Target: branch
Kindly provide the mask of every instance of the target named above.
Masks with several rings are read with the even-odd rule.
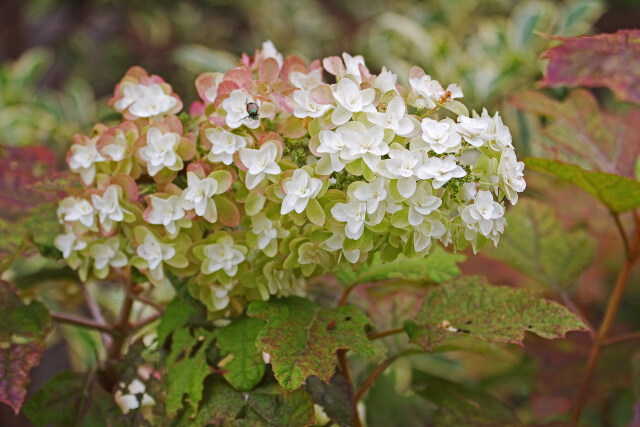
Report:
[[[164,313],[165,309],[163,306],[148,298],[147,297],[130,292],[130,296],[135,300],[139,302],[150,306],[160,313]]]
[[[368,339],[370,340],[374,340],[383,338],[389,336],[405,332],[405,328],[403,327],[399,327],[401,328],[397,328],[377,333],[373,333],[368,335]]]
[[[615,223],[623,242],[623,244],[627,260],[631,258],[631,251],[628,240],[627,235],[621,222],[618,214],[611,211],[611,215]]]
[[[619,336],[609,338],[605,340],[600,344],[603,346],[605,346],[622,342],[636,339],[640,339],[640,332],[631,332],[633,333],[629,333],[618,335]]]
[[[107,324],[96,302],[89,292],[85,284],[80,284],[81,290],[88,309],[91,314],[92,318],[97,322],[103,324]],[[101,334],[101,339],[106,349],[111,345],[111,337],[105,334]]]
[[[357,392],[354,397],[355,404],[357,405],[358,402],[364,395],[371,386],[376,379],[398,358],[402,355],[402,353],[388,358],[377,367],[369,376],[364,382],[360,388]]]
[[[349,385],[350,389],[353,390],[353,384],[352,379],[350,373],[348,362],[346,354],[348,350],[338,350],[337,353],[338,364],[342,373],[346,380]],[[354,418],[353,423],[354,427],[362,427],[362,423],[360,419],[358,414],[356,405],[357,401],[354,399]]]
[[[119,332],[112,327],[108,325],[100,323],[78,316],[63,313],[51,312],[50,315],[53,320],[59,323],[67,324],[85,328],[92,329],[109,334],[113,336],[119,335]]]
[[[579,420],[584,406],[589,395],[591,386],[598,364],[603,344],[605,343],[614,321],[618,309],[628,282],[631,269],[640,252],[638,250],[640,246],[640,218],[634,210],[635,229],[633,240],[629,247],[628,255],[621,269],[607,306],[604,318],[597,335],[592,345],[589,356],[585,375],[580,392],[576,400],[572,415],[572,423],[577,424]]]
[[[136,331],[153,322],[161,317],[163,313],[159,312],[138,321],[132,324],[131,327],[132,331]]]

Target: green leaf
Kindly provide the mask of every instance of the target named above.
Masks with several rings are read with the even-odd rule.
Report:
[[[380,376],[376,380],[365,396],[364,401],[367,412],[366,420],[368,427],[388,427],[392,426],[413,427],[422,427],[426,425],[432,425],[427,422],[434,412],[433,408],[426,404],[424,400],[412,392],[404,392],[398,389],[396,369],[389,369]]]
[[[597,243],[585,228],[578,228],[566,231],[550,206],[531,199],[521,199],[517,208],[509,210],[506,216],[509,225],[497,248],[492,246],[485,249],[488,256],[499,260],[524,273],[542,284],[557,290],[567,288],[574,284],[582,272],[590,263],[596,253]]]
[[[525,162],[528,168],[535,171],[546,172],[575,185],[597,198],[612,212],[621,213],[637,208],[640,204],[640,182],[618,175],[597,171],[587,171],[576,165],[568,163],[540,158],[528,158]]]
[[[328,384],[314,376],[309,377],[305,383],[305,389],[311,396],[314,404],[320,405],[329,418],[339,425],[345,427],[350,427],[353,422],[355,411],[353,403],[353,395],[351,386],[347,380],[341,375],[336,373]]]
[[[206,351],[209,347],[213,339],[213,335],[201,329],[195,330],[193,335],[189,328],[181,328],[174,331],[171,351],[167,360],[168,386],[166,404],[167,415],[174,416],[183,406],[183,396],[187,395],[186,402],[196,410],[202,397],[203,381],[212,371],[206,361]]]
[[[269,354],[276,379],[287,390],[298,389],[309,376],[314,375],[327,383],[334,373],[336,362],[335,352],[340,349],[349,349],[369,358],[374,358],[374,350],[365,333],[364,328],[369,322],[365,315],[355,306],[346,306],[333,309],[324,309],[307,299],[299,297],[290,297],[268,302],[251,302],[247,315],[265,320],[267,324],[261,331],[256,342],[258,350]]]
[[[37,426],[53,425],[61,427],[76,426],[108,427],[107,415],[110,407],[115,405],[113,397],[92,380],[91,375],[67,371],[59,374],[46,383],[44,387],[34,394],[26,403],[23,409],[30,421]]]
[[[283,390],[275,383],[263,385],[250,392],[239,392],[224,383],[208,381],[198,415],[196,419],[196,425],[211,425],[229,427],[298,427],[311,425],[316,421],[312,402],[310,396],[302,390],[287,392]]]
[[[435,247],[431,253],[426,257],[408,258],[400,254],[396,260],[386,263],[381,260],[380,256],[377,252],[372,261],[367,265],[362,266],[357,272],[347,266],[334,273],[337,279],[345,285],[350,285],[392,279],[400,279],[412,281],[427,281],[439,283],[452,279],[461,273],[456,264],[465,261],[465,255],[450,253],[439,247]]]
[[[432,351],[438,347],[445,338],[464,334],[483,341],[498,343],[512,343],[521,345],[527,330],[547,339],[563,337],[567,331],[586,329],[582,321],[564,307],[554,302],[538,298],[529,291],[503,287],[490,286],[483,277],[465,277],[432,289],[424,300],[423,305],[415,320],[405,322],[405,326],[412,341],[428,351]]]
[[[158,326],[157,335],[158,336],[157,341],[159,346],[162,346],[171,333],[186,325],[191,317],[198,314],[197,310],[192,306],[186,302],[178,298],[174,298],[167,306]]]
[[[412,380],[412,386],[418,395],[438,406],[437,410],[433,418],[433,425],[445,427],[472,426],[517,426],[521,425],[518,421],[513,411],[504,404],[494,397],[480,390],[474,390],[448,380],[415,371]]]
[[[261,380],[265,372],[265,365],[261,353],[256,348],[256,339],[265,322],[258,319],[244,317],[223,328],[218,328],[214,332],[222,357],[231,355],[232,359],[223,366],[224,377],[234,389],[246,391],[253,389]]]
[[[0,401],[10,405],[16,413],[18,413],[26,395],[26,388],[30,381],[29,373],[31,369],[39,364],[45,347],[45,339],[51,330],[51,321],[47,308],[41,303],[33,300],[29,305],[24,305],[8,282],[0,280]]]

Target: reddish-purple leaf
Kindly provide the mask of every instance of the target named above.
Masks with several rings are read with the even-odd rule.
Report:
[[[640,103],[640,30],[621,30],[614,34],[603,34],[570,38],[560,37],[553,37],[553,39],[563,41],[563,44],[546,52],[542,57],[550,59],[545,78],[541,82],[546,87],[559,85],[595,87],[607,87],[612,90],[618,99],[629,102]]]
[[[596,170],[621,175],[635,179],[634,169],[636,160],[640,152],[640,146],[637,142],[640,131],[640,108],[631,108],[623,114],[614,114],[600,107],[595,97],[588,90],[578,89],[571,92],[565,100],[559,101],[540,93],[529,91],[521,92],[510,99],[511,104],[524,111],[550,118],[542,131],[556,144],[548,147],[550,157],[578,164],[588,170]]]
[[[29,379],[29,373],[32,368],[38,365],[45,347],[45,339],[51,328],[51,321],[47,310],[44,305],[36,301],[24,305],[8,282],[0,281],[0,334],[0,401],[10,405],[17,414],[24,400]]]

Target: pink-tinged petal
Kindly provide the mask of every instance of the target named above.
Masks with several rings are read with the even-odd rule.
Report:
[[[216,76],[215,73],[209,72],[202,74],[198,76],[195,82],[196,88],[199,95],[202,100],[208,103],[215,101],[207,98],[206,93],[212,87],[216,86],[215,80]]]
[[[195,163],[190,163],[187,168],[187,172],[191,172],[195,174],[200,180],[204,179],[207,174],[205,170],[205,166],[208,166],[202,162],[193,162]]]
[[[325,154],[319,153],[317,150],[320,145],[320,143],[319,134],[316,134],[309,140],[308,147],[310,151],[313,155],[317,157],[321,157]]]
[[[335,76],[340,76],[345,74],[346,70],[343,62],[341,57],[336,56],[332,56],[323,59],[322,63],[325,70],[331,74]]]
[[[180,158],[186,161],[191,160],[195,156],[197,151],[194,139],[182,137],[178,146],[176,152]],[[191,132],[190,135],[194,135]]]
[[[130,202],[135,203],[138,199],[138,188],[136,183],[134,179],[130,175],[126,174],[118,174],[112,179],[112,183],[119,186],[122,189],[124,194]]]
[[[224,80],[218,86],[217,92],[217,96],[214,104],[216,108],[221,104],[223,100],[231,94],[235,90],[239,89],[240,87],[236,82]]]
[[[248,171],[248,168],[242,161],[239,154],[239,151],[236,151],[233,155],[233,161],[234,163],[238,168],[239,169],[243,171]]]
[[[317,103],[325,105],[334,103],[334,99],[333,95],[331,91],[330,85],[326,84],[322,84],[312,89],[310,96],[312,100]]]
[[[245,67],[238,67],[228,71],[225,75],[223,82],[232,82],[236,84],[240,88],[247,86],[253,82],[253,76],[250,70]]]
[[[359,70],[361,74],[365,80],[369,80],[372,76],[367,67],[363,64],[358,64]]]
[[[282,137],[278,134],[273,132],[269,132],[262,134],[259,140],[258,145],[260,147],[265,144],[271,142],[275,144],[277,148],[278,152],[276,159],[277,163],[281,158],[283,153],[284,145]]]
[[[239,225],[240,221],[240,213],[238,209],[235,204],[226,197],[221,195],[215,196],[215,202],[217,210],[218,216],[218,222],[226,226],[231,227],[235,227]]]
[[[307,131],[304,125],[305,121],[296,117],[291,115],[283,122],[279,123],[278,131],[288,138],[300,138],[306,135]]]
[[[262,62],[260,66],[258,76],[259,74],[258,81],[261,83],[265,82],[269,84],[273,84],[278,80],[280,69],[279,65],[276,59],[272,58],[268,58]]]
[[[295,71],[306,73],[306,64],[304,60],[299,57],[295,55],[289,55],[284,59],[282,67],[280,71],[281,80],[288,81],[289,74]]]
[[[194,101],[189,108],[189,115],[193,117],[197,117],[204,116],[205,106],[204,102],[198,101]]]
[[[426,75],[426,74],[422,68],[415,66],[413,66],[410,70],[410,75],[409,73],[410,79],[417,78],[421,78]]]
[[[309,67],[309,72],[313,71],[317,69],[322,69],[322,64],[320,60],[316,59],[312,61]]]

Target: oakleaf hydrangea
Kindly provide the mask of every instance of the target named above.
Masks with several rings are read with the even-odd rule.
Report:
[[[522,163],[517,160],[509,131],[498,114],[468,112],[461,102],[463,90],[454,83],[443,85],[415,66],[411,71],[406,88],[398,84],[398,76],[386,67],[377,75],[368,70],[363,57],[345,54],[308,63],[296,56],[283,57],[269,41],[251,56],[243,55],[236,67],[224,73],[205,73],[196,78],[195,87],[200,98],[184,113],[182,100],[163,79],[134,66],[116,86],[109,104],[123,119],[112,125],[97,124],[90,135],[76,135],[66,160],[72,172],[79,174],[84,189],[60,201],[57,214],[64,229],[54,242],[70,266],[86,279],[90,274],[102,280],[120,269],[134,268],[154,286],[175,275],[186,281],[189,292],[207,306],[215,318],[239,312],[251,301],[304,293],[309,278],[329,273],[343,265],[357,266],[369,262],[377,252],[385,262],[400,255],[425,258],[436,244],[462,251],[468,244],[477,252],[489,241],[497,245],[505,227],[505,203],[517,204],[518,194],[526,188]]]

